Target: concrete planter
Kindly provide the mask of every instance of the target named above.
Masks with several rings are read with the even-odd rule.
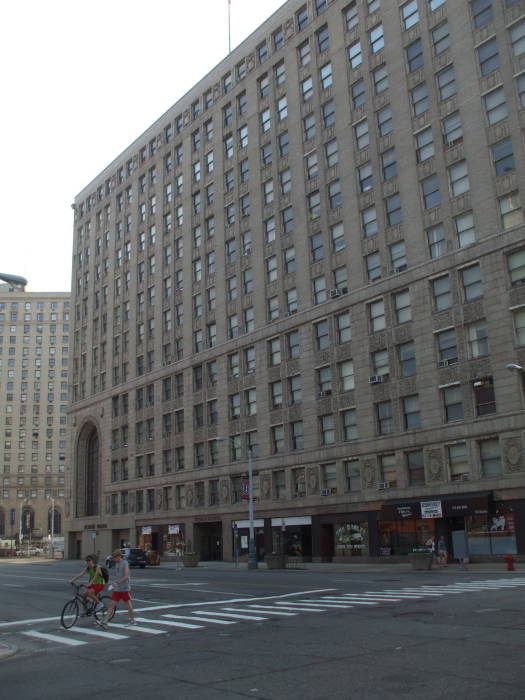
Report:
[[[409,560],[411,564],[413,570],[430,570],[432,565],[433,559],[433,554],[429,552],[430,553],[412,553],[408,555]]]
[[[287,555],[281,554],[271,554],[269,555],[265,555],[264,560],[266,564],[268,569],[284,569],[287,567],[287,563],[288,559]]]
[[[182,555],[182,559],[184,567],[197,567],[200,560],[200,557],[198,553],[192,553],[188,552]]]

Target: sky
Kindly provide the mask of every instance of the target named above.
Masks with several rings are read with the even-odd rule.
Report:
[[[0,25],[3,29],[0,43],[1,91],[0,127],[3,138],[0,189],[1,222],[0,272],[24,276],[28,281],[27,292],[70,291],[73,214],[71,206],[75,196],[118,155],[228,53],[228,0],[89,0],[7,0],[0,5]],[[283,4],[285,0],[231,0],[231,44],[233,49]]]

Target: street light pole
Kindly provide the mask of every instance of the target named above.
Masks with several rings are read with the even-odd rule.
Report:
[[[51,552],[51,558],[54,559],[54,525],[55,503],[55,499],[52,497],[50,497],[52,507],[51,514],[51,548],[50,546]]]
[[[248,490],[249,502],[248,506],[249,520],[249,537],[248,560],[248,569],[257,569],[257,562],[255,538],[254,525],[254,515],[253,492],[253,462],[252,449],[248,447]]]

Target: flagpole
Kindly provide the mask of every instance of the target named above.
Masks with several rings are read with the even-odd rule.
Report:
[[[231,53],[231,19],[230,14],[231,4],[231,0],[228,0],[228,53]]]

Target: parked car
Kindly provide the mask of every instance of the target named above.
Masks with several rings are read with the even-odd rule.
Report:
[[[148,563],[146,552],[138,548],[122,548],[121,551],[124,559],[127,560],[130,567],[137,566],[144,569]],[[106,566],[110,568],[115,565],[112,555],[109,555],[106,559]]]

